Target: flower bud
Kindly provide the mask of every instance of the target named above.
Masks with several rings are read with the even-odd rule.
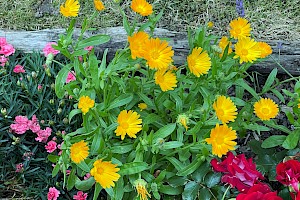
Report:
[[[5,116],[7,113],[7,109],[5,108],[1,108],[1,114]]]
[[[49,53],[46,60],[46,64],[47,66],[51,65],[52,62],[54,58],[54,56],[51,52],[50,55]]]
[[[213,45],[211,46],[214,51],[218,53],[222,53],[223,52],[222,48],[216,45]]]
[[[55,122],[51,120],[50,119],[48,124],[53,126],[55,123]]]
[[[50,67],[49,69],[48,66],[45,70],[45,71],[47,75],[47,76],[51,77]]]
[[[29,82],[31,78],[28,74],[26,77]]]
[[[64,124],[68,124],[69,122],[70,121],[66,118],[64,118],[63,121]]]
[[[49,102],[49,103],[53,105],[54,103],[54,99],[50,99]]]
[[[177,121],[176,122],[184,127],[186,130],[186,132],[188,128],[187,124],[189,123],[189,119],[187,115],[185,114],[180,114],[179,116],[178,114]]]
[[[53,82],[50,87],[51,87],[52,90],[56,89],[55,88],[55,84]]]
[[[60,107],[57,111],[57,113],[58,115],[62,113],[62,109]]]
[[[21,83],[18,79],[17,84],[18,87],[19,85],[20,87]]]
[[[32,73],[31,71],[31,76],[35,79],[37,77],[37,73],[33,71]]]

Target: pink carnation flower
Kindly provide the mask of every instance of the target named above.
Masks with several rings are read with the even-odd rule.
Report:
[[[24,134],[28,129],[29,131],[29,126],[30,120],[25,116],[16,116],[15,119],[14,124],[11,124],[10,127],[12,130],[13,131],[17,134]]]
[[[6,44],[2,46],[0,46],[0,54],[2,54],[7,57],[13,54],[14,52],[15,54],[15,50],[14,47],[10,44]]]
[[[41,142],[45,142],[43,143],[47,142],[48,138],[51,134],[52,129],[48,127],[44,130],[41,130],[37,132],[38,137],[35,138],[35,140]]]
[[[23,163],[18,163],[20,164],[16,164],[16,172],[18,173],[22,171],[23,171],[24,168],[22,167],[24,166]]]
[[[73,196],[73,199],[76,200],[86,200],[87,199],[87,195],[89,194],[85,193],[81,192],[83,191],[78,191],[76,195]]]
[[[40,84],[39,83],[37,88],[39,91],[42,90],[43,86]]]
[[[47,43],[43,50],[43,52],[46,58],[51,52],[54,56],[56,55],[61,52],[57,50],[55,50],[52,46],[52,45],[56,45],[58,44],[54,42],[51,42]]]
[[[50,187],[49,190],[48,194],[47,195],[47,199],[50,200],[57,200],[58,196],[59,198],[60,193],[61,192],[54,187]]]
[[[4,55],[2,56],[0,56],[0,66],[4,67],[7,61],[8,61],[8,57],[7,59]]]
[[[90,173],[88,173],[84,176],[84,180],[86,180],[90,178],[91,177]]]
[[[13,70],[14,73],[25,73],[24,67],[20,65],[16,65]]]
[[[46,149],[48,153],[51,153],[56,150],[57,146],[57,143],[54,141],[50,141],[46,144],[48,145],[45,145],[45,149]]]
[[[38,120],[35,114],[34,116],[33,114],[32,119],[29,124],[29,126],[30,130],[34,133],[38,133],[36,132],[40,131],[40,126],[38,122]]]
[[[0,47],[6,45],[7,43],[6,38],[2,37],[0,37]]]
[[[73,71],[70,72],[69,71],[66,79],[66,83],[68,83],[72,81],[76,80],[76,78],[74,74],[76,73]]]
[[[84,50],[90,51],[95,47],[91,46],[87,46],[89,47],[85,47]]]

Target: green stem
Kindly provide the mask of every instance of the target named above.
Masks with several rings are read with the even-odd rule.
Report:
[[[275,63],[288,75],[293,78],[294,76],[287,71],[277,60],[274,60],[276,59],[272,56],[270,56]]]
[[[222,200],[225,200],[225,197],[227,193],[231,186],[229,185],[224,193],[222,197]]]
[[[267,90],[264,92],[259,93],[258,95],[260,96],[277,87],[278,85],[288,82],[295,80],[298,80],[300,78],[298,77],[293,77],[288,79],[287,79],[283,81],[279,82],[271,87]]]

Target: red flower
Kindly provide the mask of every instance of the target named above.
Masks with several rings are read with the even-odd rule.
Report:
[[[299,194],[290,193],[292,199],[295,200],[300,200],[300,192],[297,193]]]
[[[253,185],[248,191],[246,194],[239,194],[236,198],[236,200],[283,200],[281,197],[277,196],[277,192],[272,192],[268,185],[260,183]]]
[[[300,181],[300,162],[296,160],[289,160],[285,162],[283,162],[278,164],[276,168],[276,172],[277,174],[276,179],[281,183],[288,186],[292,186],[295,192],[299,192],[299,185],[298,185]]]
[[[229,183],[232,187],[236,187],[240,192],[242,192],[246,193],[252,185],[253,186],[258,180],[259,179],[264,179],[263,175],[259,172],[256,170],[256,166],[255,163],[253,163],[251,158],[247,160],[244,154],[241,154],[237,156],[234,156],[232,152],[228,152],[227,154],[227,158],[226,158],[221,162],[220,163],[215,159],[211,160],[211,164],[214,170],[215,171],[224,173],[221,180],[222,182]]]

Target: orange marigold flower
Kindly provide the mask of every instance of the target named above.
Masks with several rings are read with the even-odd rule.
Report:
[[[174,89],[177,85],[177,81],[175,73],[169,70],[158,70],[154,75],[155,83],[159,85],[162,91],[174,90]]]
[[[215,102],[213,104],[213,108],[215,111],[218,118],[218,119],[222,121],[222,123],[227,123],[231,121],[233,122],[236,118],[237,113],[237,109],[235,105],[229,97],[223,96],[219,96]]]
[[[258,117],[262,120],[267,120],[267,121],[271,119],[276,117],[279,111],[278,105],[271,99],[269,98],[263,98],[254,104],[254,112],[257,116]]]
[[[240,17],[236,19],[235,19],[230,22],[230,34],[232,38],[238,39],[245,38],[250,36],[251,29],[250,24],[246,19]]]
[[[143,129],[141,124],[143,119],[139,119],[140,115],[137,112],[130,110],[127,112],[127,110],[122,110],[124,111],[121,111],[117,118],[118,126],[116,130],[115,129],[116,136],[121,136],[121,139],[124,140],[126,133],[129,137],[134,138],[136,138],[136,134]]]
[[[78,105],[78,108],[82,110],[80,111],[82,111],[84,115],[88,112],[90,108],[94,107],[94,105],[95,101],[93,100],[88,96],[83,96],[81,97],[80,97]]]
[[[78,14],[80,6],[78,0],[66,0],[65,4],[60,6],[60,12],[63,16],[68,17],[74,17],[78,16]]]
[[[132,10],[137,13],[143,16],[148,16],[152,14],[153,13],[153,9],[151,4],[150,4],[145,0],[133,0],[131,6]]]
[[[70,154],[71,160],[75,163],[79,163],[86,159],[88,157],[89,153],[89,146],[88,148],[87,143],[82,140],[81,141],[73,144],[70,148]]]
[[[264,58],[270,55],[271,53],[272,55],[272,49],[270,45],[265,42],[258,42],[257,45],[259,46],[257,46],[260,51],[261,55],[260,53],[260,58]]]
[[[145,32],[141,31],[141,32],[134,33],[132,36],[128,36],[129,47],[131,51],[131,57],[134,59],[139,58],[143,58],[143,48],[146,40],[147,41],[149,37],[149,35]]]
[[[94,5],[96,9],[96,10],[101,11],[105,9],[105,7],[102,1],[100,0],[94,0]]]
[[[190,70],[195,76],[200,77],[200,75],[207,74],[209,70],[211,67],[211,60],[207,52],[205,51],[200,47],[195,47],[192,51],[192,53],[187,57],[188,67]]]
[[[231,47],[232,45],[232,44],[228,39],[228,37],[224,36],[223,36],[219,42],[219,46],[222,50],[222,54],[221,52],[220,57],[222,57],[227,46],[228,45],[229,45],[228,50],[228,54],[232,53],[232,51],[233,51]]]
[[[242,38],[238,40],[238,41],[235,45],[235,53],[236,55],[232,58],[240,58],[240,64],[244,62],[250,62],[252,63],[260,57],[261,53],[259,49],[257,47],[257,42],[250,38]]]

